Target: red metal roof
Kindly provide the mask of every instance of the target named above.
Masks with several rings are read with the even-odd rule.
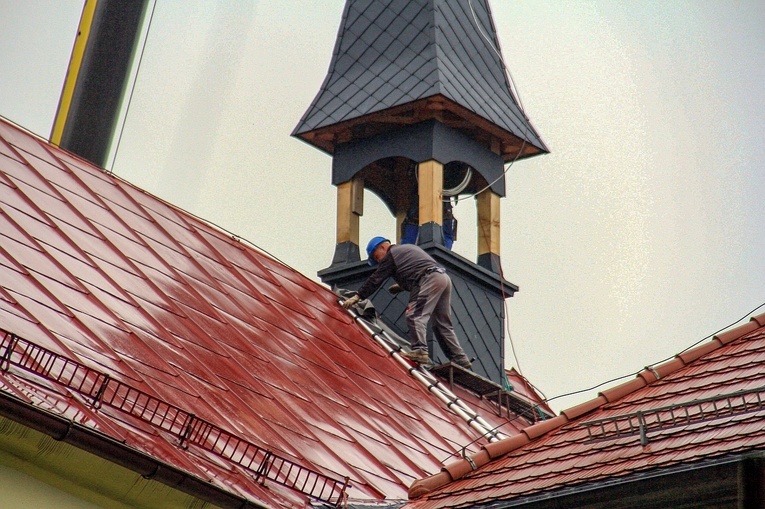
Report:
[[[443,461],[466,445],[473,452],[486,441],[396,364],[336,302],[336,295],[292,269],[201,220],[0,119],[0,323],[4,372],[0,372],[0,397],[15,399],[99,432],[232,493],[268,506],[305,507],[311,496],[334,502],[346,477],[351,480],[347,493],[351,500],[405,499],[411,482],[440,470]],[[264,485],[253,480],[266,455],[298,470],[303,477],[330,484],[328,491],[296,486],[295,474],[274,474]],[[456,387],[456,393],[508,436],[530,423],[517,417],[508,423],[492,404]]]
[[[506,369],[506,375],[508,383],[513,389],[514,393],[523,396],[531,402],[538,406],[540,410],[544,411],[548,415],[554,415],[554,411],[549,406],[545,400],[544,396],[540,394],[536,388],[520,373],[514,368]]]
[[[635,379],[602,392],[597,398],[563,411],[555,418],[530,426],[517,435],[489,445],[469,458],[450,462],[441,473],[415,482],[410,492],[414,500],[404,507],[415,509],[464,507],[501,501],[516,504],[526,497],[553,497],[557,491],[641,473],[656,472],[685,464],[765,449],[765,314],[753,317],[748,323],[716,336],[710,341],[685,351],[671,360],[640,372]]]

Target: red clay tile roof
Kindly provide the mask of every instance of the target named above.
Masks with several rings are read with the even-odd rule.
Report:
[[[405,499],[409,484],[440,469],[443,461],[466,445],[473,452],[486,441],[385,354],[336,302],[335,294],[270,257],[197,218],[61,150],[7,122],[0,119],[0,359],[0,398],[72,420],[73,425],[99,432],[226,491],[258,503],[286,507],[307,507],[310,498],[337,501],[346,476],[351,481],[346,493],[353,500]],[[456,388],[455,392],[507,436],[531,422],[516,418],[509,424],[492,405]],[[253,480],[268,451],[272,462],[294,467],[301,477],[270,472],[264,485]]]
[[[649,471],[657,471],[701,460],[765,450],[765,313],[752,318],[749,323],[717,335],[710,341],[681,353],[671,360],[640,372],[635,379],[602,392],[597,398],[563,411],[555,418],[532,425],[513,437],[487,445],[473,456],[447,464],[441,473],[415,482],[410,490],[411,501],[405,508],[418,509],[464,507],[501,501],[519,503],[526,497],[553,497],[558,490]]]

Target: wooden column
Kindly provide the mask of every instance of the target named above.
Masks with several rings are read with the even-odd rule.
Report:
[[[430,160],[418,164],[418,180],[419,184],[418,188],[419,200],[419,224],[422,225],[433,222],[439,225],[443,225],[443,165],[435,160]]]
[[[338,244],[349,241],[359,245],[359,232],[360,216],[363,215],[363,182],[359,179],[353,179],[337,185],[337,237],[336,239]]]
[[[402,235],[402,225],[406,219],[407,211],[405,210],[398,210],[396,213],[396,243],[399,244],[401,243]]]
[[[476,196],[477,208],[478,248],[478,264],[496,273],[500,273],[500,196],[489,189],[487,189]]]
[[[360,261],[359,246],[359,231],[360,217],[363,213],[363,195],[364,189],[363,180],[355,178],[337,185],[337,207],[336,230],[336,247],[332,265]]]
[[[443,220],[443,165],[434,159],[419,163],[418,168],[418,205],[419,225],[418,244],[427,245],[432,243],[443,245],[443,234],[442,230]]]

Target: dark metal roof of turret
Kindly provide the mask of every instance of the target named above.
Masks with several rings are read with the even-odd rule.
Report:
[[[292,134],[332,154],[335,144],[351,140],[339,134],[338,126],[357,126],[350,139],[376,131],[369,126],[380,120],[374,115],[384,112],[394,116],[385,119],[385,125],[404,125],[436,117],[436,111],[448,110],[454,123],[479,129],[502,140],[504,152],[510,153],[509,145],[515,145],[514,156],[524,141],[522,157],[549,151],[520,108],[512,93],[499,51],[499,45],[487,0],[354,0],[346,3],[328,75],[315,99]],[[434,108],[433,97],[440,103]]]

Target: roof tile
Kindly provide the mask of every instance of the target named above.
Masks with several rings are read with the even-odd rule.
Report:
[[[610,403],[612,403],[637,390],[645,386],[647,382],[642,378],[638,377],[632,380],[603,391],[599,394]]]
[[[568,420],[572,420],[599,407],[608,402],[608,399],[601,394],[599,397],[585,402],[574,407],[562,411],[561,414],[565,416]]]
[[[716,339],[686,352],[689,364],[685,365],[679,357],[640,374],[635,380],[605,391],[597,398],[578,406],[568,415],[572,420],[544,434],[531,433],[538,438],[524,441],[517,436],[484,446],[494,460],[468,473],[461,464],[449,465],[450,470],[464,476],[450,483],[440,474],[416,481],[410,490],[411,501],[406,508],[430,508],[453,507],[470,497],[472,504],[510,503],[519,501],[521,497],[544,492],[549,500],[562,488],[571,489],[577,486],[651,470],[655,471],[700,460],[765,449],[765,325],[756,328],[749,325],[735,328],[722,336],[729,342],[724,345]]]
[[[752,317],[750,321],[745,324],[734,328],[722,333],[716,335],[713,337],[723,345],[727,344],[736,339],[744,335],[751,333],[764,324],[758,322],[756,317]]]

